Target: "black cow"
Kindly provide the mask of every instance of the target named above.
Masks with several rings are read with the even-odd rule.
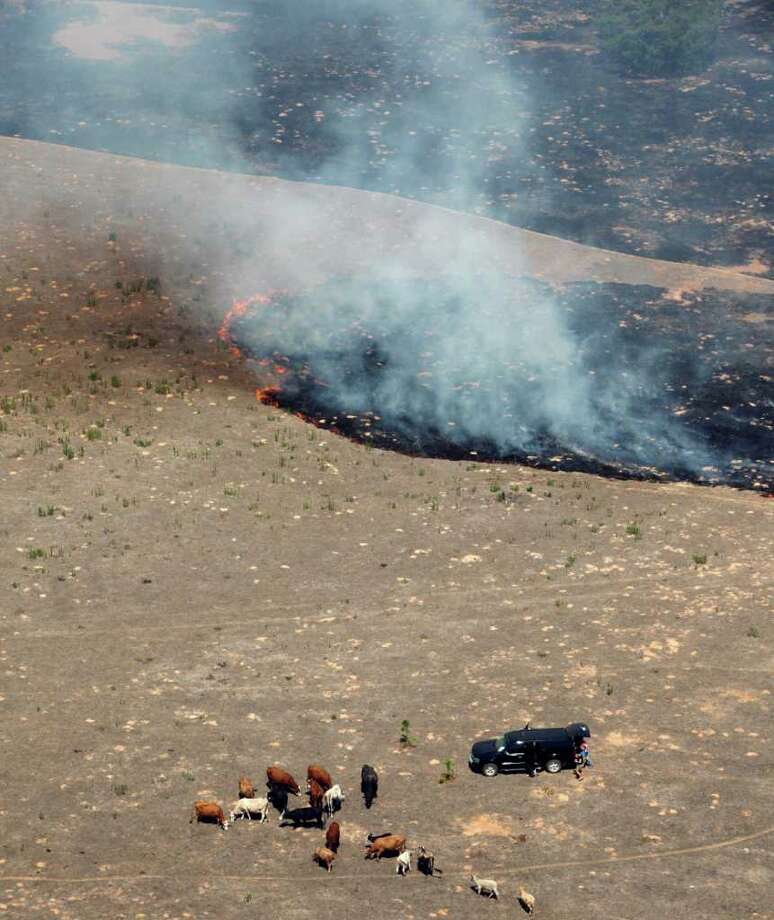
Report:
[[[417,867],[420,872],[425,875],[431,877],[436,873],[442,875],[442,870],[436,868],[434,854],[426,850],[425,847],[420,845],[417,849]]]
[[[288,803],[288,791],[286,787],[272,786],[269,790],[267,796],[271,804],[281,815],[286,811]]]
[[[366,808],[370,808],[378,792],[378,775],[375,769],[369,765],[363,765],[361,772],[361,791],[363,795]]]

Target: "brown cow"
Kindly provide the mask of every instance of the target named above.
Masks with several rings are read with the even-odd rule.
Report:
[[[389,835],[376,838],[368,847],[364,858],[368,859],[375,858],[379,860],[385,855],[390,854],[395,855],[400,853],[405,849],[406,837],[401,835]]]
[[[308,790],[310,805],[313,808],[322,811],[323,803],[324,791],[320,785],[314,778],[309,781],[309,786]]]
[[[241,776],[239,779],[239,798],[254,798],[256,793],[255,788],[251,781],[246,776]]]
[[[277,766],[271,766],[267,768],[267,786],[277,786],[285,788],[294,795],[300,795],[300,788],[290,773]]]
[[[224,830],[228,829],[229,824],[220,805],[202,800],[196,800],[194,803],[191,817],[189,823],[194,821],[208,823],[214,823],[220,826]]]
[[[333,821],[327,828],[325,838],[325,847],[337,854],[340,844],[340,825],[337,821]]]
[[[314,851],[313,860],[321,866],[324,866],[328,872],[332,872],[332,865],[336,857],[336,853],[326,847],[319,847]]]
[[[333,783],[332,779],[328,771],[316,764],[308,765],[307,774],[307,787],[313,778],[322,787],[325,792],[332,787]]]

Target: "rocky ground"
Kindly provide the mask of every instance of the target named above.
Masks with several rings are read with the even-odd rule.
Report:
[[[252,374],[216,339],[228,289],[246,288],[254,251],[238,253],[245,224],[206,226],[205,209],[191,206],[217,189],[255,207],[284,188],[6,140],[2,145],[5,197],[0,207],[0,456],[2,603],[0,909],[8,915],[83,918],[239,917],[332,918],[359,912],[395,917],[515,916],[518,884],[535,893],[541,917],[649,918],[681,906],[689,917],[771,917],[771,501],[757,494],[686,485],[633,483],[505,465],[415,459],[355,444],[256,401]],[[259,780],[273,761],[300,775],[313,760],[325,764],[345,788],[342,849],[330,877],[311,863],[320,832],[243,824],[223,832],[187,823],[194,798],[233,801],[240,772]],[[570,774],[482,778],[465,767],[471,741],[526,722],[554,725],[584,719],[591,725],[594,767],[581,784]],[[398,831],[436,851],[441,878],[395,878],[392,862],[365,863],[360,849],[367,831]],[[659,272],[764,289],[766,282],[585,252],[589,260],[609,272]],[[368,761],[382,776],[379,800],[368,813],[357,796],[360,765]],[[500,881],[501,903],[479,901],[466,885],[471,870]],[[307,258],[321,272],[348,253],[332,236]],[[263,279],[286,264],[267,240],[257,241]],[[567,267],[547,239],[541,264]],[[409,720],[413,746],[398,743],[402,719]],[[446,757],[453,759],[454,779],[440,783]]]

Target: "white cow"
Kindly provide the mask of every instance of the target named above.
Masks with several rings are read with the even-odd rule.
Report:
[[[499,892],[496,880],[481,878],[475,875],[471,875],[471,886],[478,894],[486,896],[490,898],[499,899]]]
[[[396,862],[396,874],[404,876],[411,870],[411,850],[405,850],[398,855]]]
[[[253,798],[241,798],[232,806],[231,815],[232,822],[238,817],[244,817],[251,821],[253,816],[259,817],[261,824],[267,820],[269,805],[268,799],[264,797],[255,797]]]
[[[326,814],[330,817],[340,808],[345,796],[339,784],[335,784],[323,794],[323,808]]]

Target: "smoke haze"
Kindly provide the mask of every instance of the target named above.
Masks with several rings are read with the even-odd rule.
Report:
[[[12,11],[3,24],[3,59],[12,60],[0,110],[0,131],[170,161],[245,171],[266,170],[305,180],[392,192],[472,213],[497,214],[504,161],[534,161],[533,93],[499,51],[501,23],[474,0],[342,0],[246,4],[135,4],[101,1],[92,3],[33,4]],[[370,276],[341,283],[335,293],[327,287],[323,306],[311,299],[296,302],[286,321],[273,330],[258,322],[265,344],[255,350],[311,356],[327,384],[329,405],[365,408],[362,376],[341,374],[342,350],[328,345],[346,329],[375,330],[386,358],[374,397],[387,415],[410,418],[412,431],[448,429],[450,419],[459,437],[498,445],[500,453],[540,451],[545,438],[567,450],[643,467],[662,466],[691,473],[727,463],[668,412],[650,412],[663,388],[664,345],[643,337],[623,365],[592,330],[581,331],[545,285],[521,289],[512,276],[480,274],[489,257],[478,234],[459,230],[454,246],[457,257],[444,273],[442,295],[404,282],[421,266],[435,264],[439,239],[449,232],[442,214],[430,208],[410,254],[386,255]],[[283,256],[292,289],[303,292],[321,280],[306,272],[299,238],[324,238],[328,230],[303,193],[286,192],[278,206],[265,247]],[[213,222],[228,224],[237,235],[251,215],[207,201]],[[715,371],[698,363],[685,368],[686,378],[701,386]],[[257,273],[252,254],[242,267],[246,296]],[[533,208],[549,195],[538,184],[531,198]]]

